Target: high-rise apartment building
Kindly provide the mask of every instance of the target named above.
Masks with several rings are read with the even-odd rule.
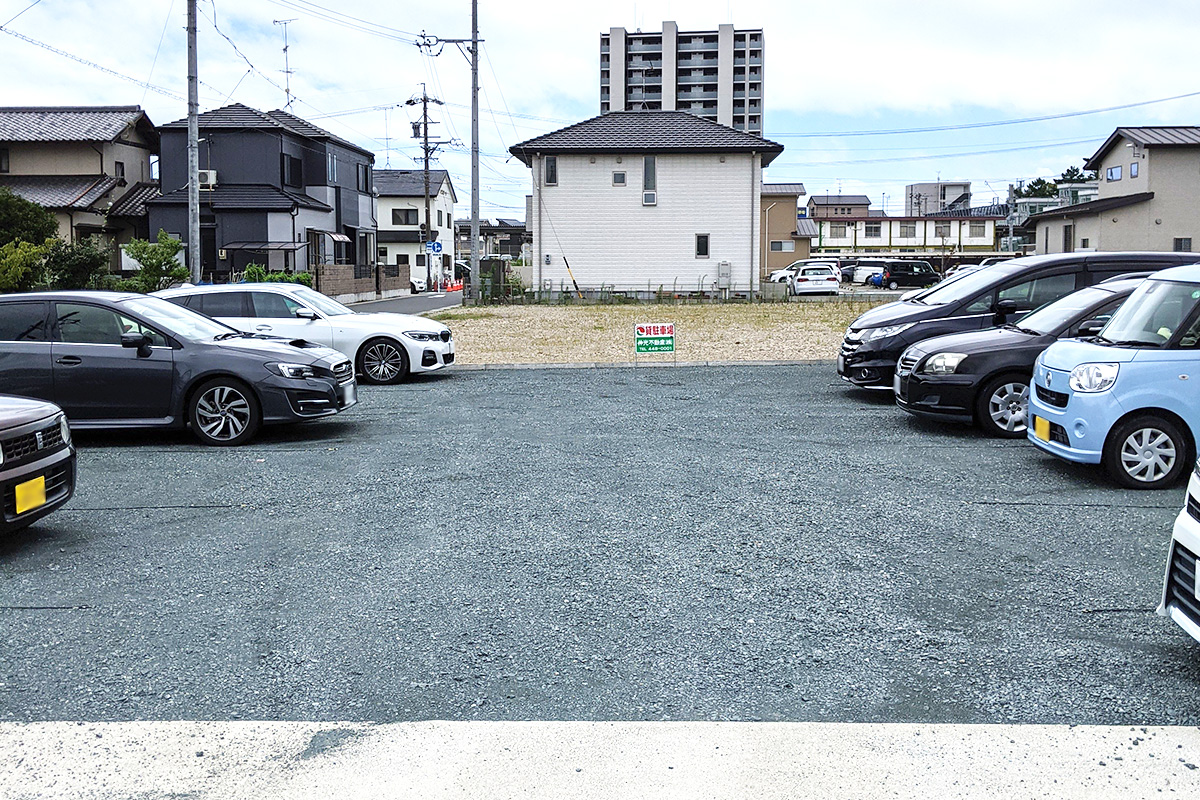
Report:
[[[623,28],[613,28],[600,36],[600,113],[625,110],[675,110],[686,111],[733,128],[761,136],[763,132],[763,30],[735,30],[732,25],[722,25],[715,31],[680,32],[676,23],[667,21],[660,33],[629,33]]]

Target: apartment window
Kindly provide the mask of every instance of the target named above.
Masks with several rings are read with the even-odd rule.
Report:
[[[547,185],[558,185],[557,164],[557,156],[546,156],[544,164],[544,183]]]
[[[709,234],[697,234],[696,237],[695,249],[697,258],[709,258]]]
[[[969,237],[976,238],[984,237],[986,234],[986,226],[984,222],[980,221],[971,221],[969,224]]]
[[[869,238],[881,238],[881,223],[876,222],[874,223],[868,222],[865,225],[864,237]]]
[[[281,154],[281,180],[284,186],[299,187],[303,187],[302,174],[302,162],[299,158],[285,154]]]
[[[899,226],[899,236],[902,238],[916,238],[916,222],[902,222]]]
[[[114,161],[114,177],[121,181],[124,181],[126,176],[125,171],[125,164],[121,161]]]
[[[832,223],[830,226],[830,236],[833,238],[845,238],[847,234],[847,223]]]
[[[772,252],[795,252],[795,242],[790,240],[776,240],[769,243],[771,253]]]
[[[1131,179],[1138,177],[1139,173],[1139,162],[1135,162],[1130,163],[1130,167],[1129,174]]]
[[[444,226],[444,222],[443,211],[439,209],[437,213],[438,214],[437,219],[437,224],[439,228]]]
[[[366,193],[371,191],[371,169],[368,164],[356,164],[356,189],[360,192]]]
[[[612,173],[612,186],[626,186],[626,173],[623,171],[616,171]]]
[[[419,224],[418,209],[392,209],[392,225],[407,225],[414,226]]]
[[[950,235],[950,226],[948,222],[935,222],[935,228],[934,235],[938,238],[948,238]]]
[[[10,171],[9,148],[0,148],[0,173],[7,173]]]
[[[643,205],[656,205],[656,156],[645,156],[643,160]]]
[[[337,180],[337,161],[336,156],[332,153],[327,153],[327,184],[335,184]]]
[[[1120,181],[1122,178],[1122,167],[1119,165],[1110,167],[1106,170],[1106,179],[1111,182]]]
[[[1192,239],[1188,237],[1186,238],[1175,238],[1173,241],[1173,250],[1176,252],[1192,252]]]

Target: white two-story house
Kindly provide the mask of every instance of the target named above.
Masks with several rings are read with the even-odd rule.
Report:
[[[624,111],[608,113],[513,146],[509,151],[532,169],[532,196],[527,226],[532,230],[532,284],[550,290],[601,289],[629,292],[683,292],[725,290],[738,293],[759,290],[762,169],[784,150],[780,144],[681,111]]]
[[[448,172],[444,170],[430,170],[428,187],[430,220],[426,220],[426,186],[424,170],[376,170],[374,174],[375,187],[378,193],[378,223],[377,242],[378,260],[381,265],[399,266],[402,271],[407,270],[411,278],[420,278],[434,285],[439,274],[450,277],[453,267],[455,244],[453,211],[456,197]],[[442,253],[427,259],[426,241],[442,244]],[[411,288],[415,291],[416,285],[410,281]]]
[[[996,223],[1004,215],[996,214],[886,217],[879,216],[815,219],[819,232],[811,247],[814,255],[835,254],[866,254],[919,253],[929,255],[993,251],[995,246]]]

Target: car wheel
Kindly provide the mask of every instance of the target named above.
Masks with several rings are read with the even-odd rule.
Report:
[[[366,342],[359,350],[356,367],[366,383],[391,385],[403,382],[409,376],[409,360],[404,346],[394,340],[386,338],[374,338]]]
[[[1008,374],[995,377],[987,382],[980,391],[976,403],[976,418],[981,428],[990,435],[1008,438],[1023,438],[1027,435],[1028,415],[1028,400],[1030,388],[1030,379],[1026,375]]]
[[[1123,487],[1138,489],[1153,489],[1164,488],[1176,482],[1186,469],[1188,445],[1184,432],[1172,421],[1151,414],[1130,419],[1115,428],[1110,434],[1104,448],[1103,461],[1106,471]]]
[[[215,378],[204,383],[192,394],[189,410],[189,419],[193,433],[204,444],[216,446],[236,446],[248,442],[257,432],[261,424],[261,409],[253,392],[243,383],[231,378]]]
[[[899,288],[899,284],[895,281],[890,281],[887,287],[891,290],[895,290]]]

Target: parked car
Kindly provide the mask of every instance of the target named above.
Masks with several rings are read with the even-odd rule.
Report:
[[[974,330],[1015,322],[1032,309],[1103,280],[1134,271],[1153,271],[1194,261],[1196,255],[1179,253],[1104,253],[1090,252],[1035,256],[1015,259],[949,280],[912,299],[878,306],[864,313],[848,327],[838,359],[838,374],[858,387],[892,391],[895,366],[900,355],[909,345],[939,335]]]
[[[1078,291],[1044,306],[1020,320],[1020,325],[1008,324],[998,328],[932,337],[908,347],[899,359],[893,385],[897,405],[918,416],[977,424],[988,434],[1009,438],[1026,437],[1029,388],[1036,357],[1057,340],[1083,335],[1093,335],[1140,283],[1145,276],[1107,281]]]
[[[0,384],[7,392],[57,403],[75,428],[189,428],[203,444],[240,445],[250,440],[262,425],[331,416],[355,404],[357,396],[352,364],[339,352],[309,342],[246,334],[159,298],[119,292],[61,292],[0,295]]]
[[[853,284],[868,285],[869,281],[872,276],[882,274],[885,270],[887,266],[887,262],[883,260],[869,260],[865,259],[857,262],[854,269],[852,280]]]
[[[940,281],[941,277],[928,262],[922,261],[896,260],[889,260],[881,276],[881,284],[890,290],[894,290],[904,287],[927,287]]]
[[[65,504],[75,491],[76,457],[67,417],[57,405],[40,400],[0,394],[0,534],[9,534],[28,526]],[[11,338],[14,334],[8,327],[15,320],[0,318],[0,335]]]
[[[410,276],[410,290],[412,294],[421,293],[427,291],[427,283],[425,277]]]
[[[823,259],[802,259],[793,262],[786,267],[781,269],[773,270],[768,276],[768,282],[787,283],[789,284],[802,267],[813,265],[827,265],[836,267],[836,262],[831,260]]]
[[[423,317],[385,312],[358,313],[322,294],[300,284],[255,283],[207,286],[162,290],[155,295],[204,314],[238,330],[307,340],[338,350],[351,359],[365,383],[396,384],[404,381],[412,374],[438,371],[454,363],[455,345],[448,326]]]
[[[1198,463],[1189,480],[1184,506],[1175,519],[1168,554],[1161,601],[1156,611],[1159,615],[1169,617],[1195,640],[1200,641],[1200,599],[1197,595],[1196,579],[1197,573],[1197,557],[1200,552],[1200,463]]]
[[[1200,264],[1164,270],[1145,280],[1092,340],[1056,342],[1040,355],[1034,367],[1034,393],[1030,399],[1031,426],[1028,437],[1036,446],[1067,461],[1102,464],[1111,477],[1126,488],[1147,489],[1165,488],[1180,479],[1195,459],[1200,426],[1200,394],[1193,379],[1200,380]]]
[[[794,295],[808,294],[824,294],[837,295],[839,290],[839,281],[835,268],[831,265],[812,265],[802,267],[792,280],[791,290]]]

